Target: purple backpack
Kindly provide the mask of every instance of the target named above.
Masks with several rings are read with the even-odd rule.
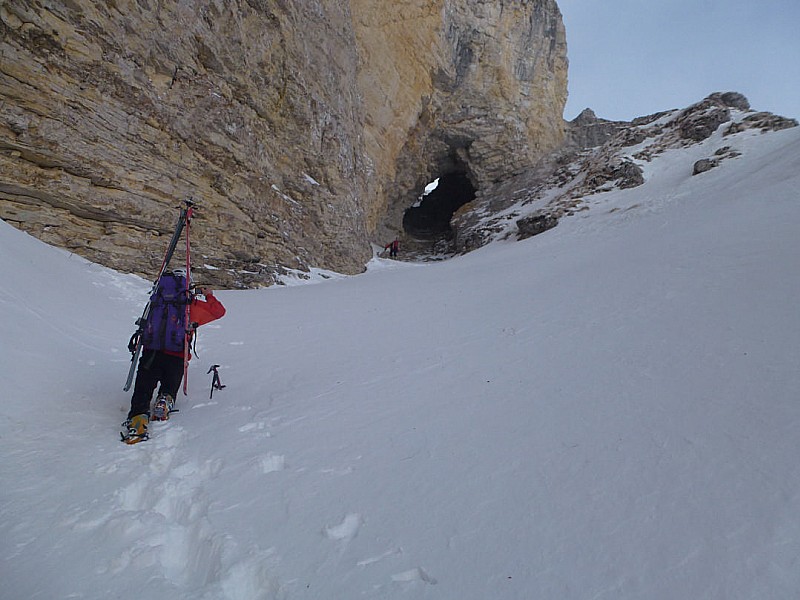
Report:
[[[186,306],[189,301],[189,296],[186,289],[186,281],[184,276],[168,272],[161,276],[156,291],[151,297],[150,313],[147,319],[143,333],[143,345],[145,349],[163,350],[173,352],[183,352],[186,332]]]

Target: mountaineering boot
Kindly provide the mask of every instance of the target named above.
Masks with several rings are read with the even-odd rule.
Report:
[[[153,409],[152,416],[152,421],[165,421],[169,419],[169,414],[173,411],[174,405],[174,401],[173,397],[167,394],[163,395],[159,394]]]
[[[128,421],[128,425],[127,435],[123,433],[122,436],[122,441],[128,444],[134,444],[148,439],[148,431],[147,431],[149,419],[146,414],[141,414],[135,416]]]

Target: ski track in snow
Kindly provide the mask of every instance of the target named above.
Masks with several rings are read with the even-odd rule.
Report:
[[[84,510],[61,525],[76,531],[98,530],[117,541],[122,550],[104,557],[104,561],[95,570],[95,574],[123,582],[127,572],[147,569],[151,576],[145,587],[161,598],[166,590],[173,590],[175,597],[228,598],[232,599],[245,598],[261,599],[274,598],[280,587],[273,573],[276,563],[274,550],[250,549],[233,562],[229,557],[241,555],[231,537],[215,529],[209,518],[210,500],[205,490],[225,467],[224,461],[216,458],[199,461],[191,458],[191,443],[184,428],[176,422],[181,416],[174,416],[168,423],[151,423],[152,436],[148,441],[122,450],[120,462],[99,467],[95,472],[96,476],[115,475],[122,471],[129,474],[128,482],[115,492],[109,509],[103,514]],[[260,463],[264,473],[282,470],[283,456],[266,454]]]
[[[116,551],[104,556],[95,569],[94,575],[122,581],[130,571],[146,570],[151,574],[145,588],[160,598],[170,589],[179,598],[247,599],[262,600],[282,597],[300,586],[299,580],[283,580],[277,575],[281,557],[275,548],[250,547],[244,552],[230,536],[217,529],[209,515],[211,504],[207,491],[227,466],[222,459],[192,459],[192,448],[196,441],[179,422],[184,415],[178,413],[165,423],[150,423],[151,438],[144,443],[120,449],[117,462],[104,463],[93,472],[97,478],[126,476],[126,483],[115,490],[105,511],[80,509],[59,523],[60,527],[73,532],[99,532],[115,541]],[[358,535],[365,521],[359,512],[348,512],[320,527],[323,556],[325,544],[334,544],[340,555]],[[249,421],[237,428],[239,434],[274,441],[273,428],[297,426],[304,419],[269,418],[262,412],[257,420]],[[434,585],[438,582],[422,567],[396,571],[384,584],[375,585],[373,591],[379,594],[389,586],[407,586],[413,584]],[[248,467],[252,474],[278,478],[287,468],[286,455],[269,451],[253,459]],[[384,552],[354,561],[355,565],[364,570],[405,555],[401,547],[393,546]],[[346,477],[354,472],[353,466],[318,469],[321,476]],[[326,572],[328,559],[323,559],[315,568],[321,576]],[[204,402],[192,406],[199,411],[217,402]],[[250,406],[242,406],[244,412],[253,411]]]
[[[116,502],[107,524],[109,535],[117,535],[123,530],[127,548],[122,554],[110,558],[105,571],[114,577],[124,574],[131,565],[147,564],[162,572],[165,579],[179,587],[195,584],[207,585],[220,576],[222,555],[226,541],[224,536],[214,532],[207,519],[209,503],[203,492],[204,485],[224,466],[221,460],[207,461],[201,464],[182,458],[182,443],[186,436],[182,427],[172,423],[150,425],[154,436],[142,445],[134,447],[127,461],[130,473],[134,474],[133,481],[117,492]]]

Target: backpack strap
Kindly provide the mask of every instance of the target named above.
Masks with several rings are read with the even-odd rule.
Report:
[[[156,340],[158,340],[159,345],[163,348],[165,344],[166,338],[166,330],[168,322],[168,303],[164,301],[161,308],[162,313],[162,317],[159,326],[159,330],[156,335]]]
[[[139,346],[139,341],[141,337],[142,331],[141,329],[137,329],[133,334],[130,339],[128,345],[128,350],[132,353],[130,354],[135,354],[136,350]]]

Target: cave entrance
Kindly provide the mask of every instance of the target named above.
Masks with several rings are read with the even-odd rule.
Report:
[[[434,240],[448,236],[451,232],[450,220],[455,212],[462,206],[475,198],[476,190],[464,171],[459,171],[441,175],[438,179],[438,185],[428,184],[426,191],[415,204],[404,212],[403,221],[403,229],[411,237],[420,240]]]

